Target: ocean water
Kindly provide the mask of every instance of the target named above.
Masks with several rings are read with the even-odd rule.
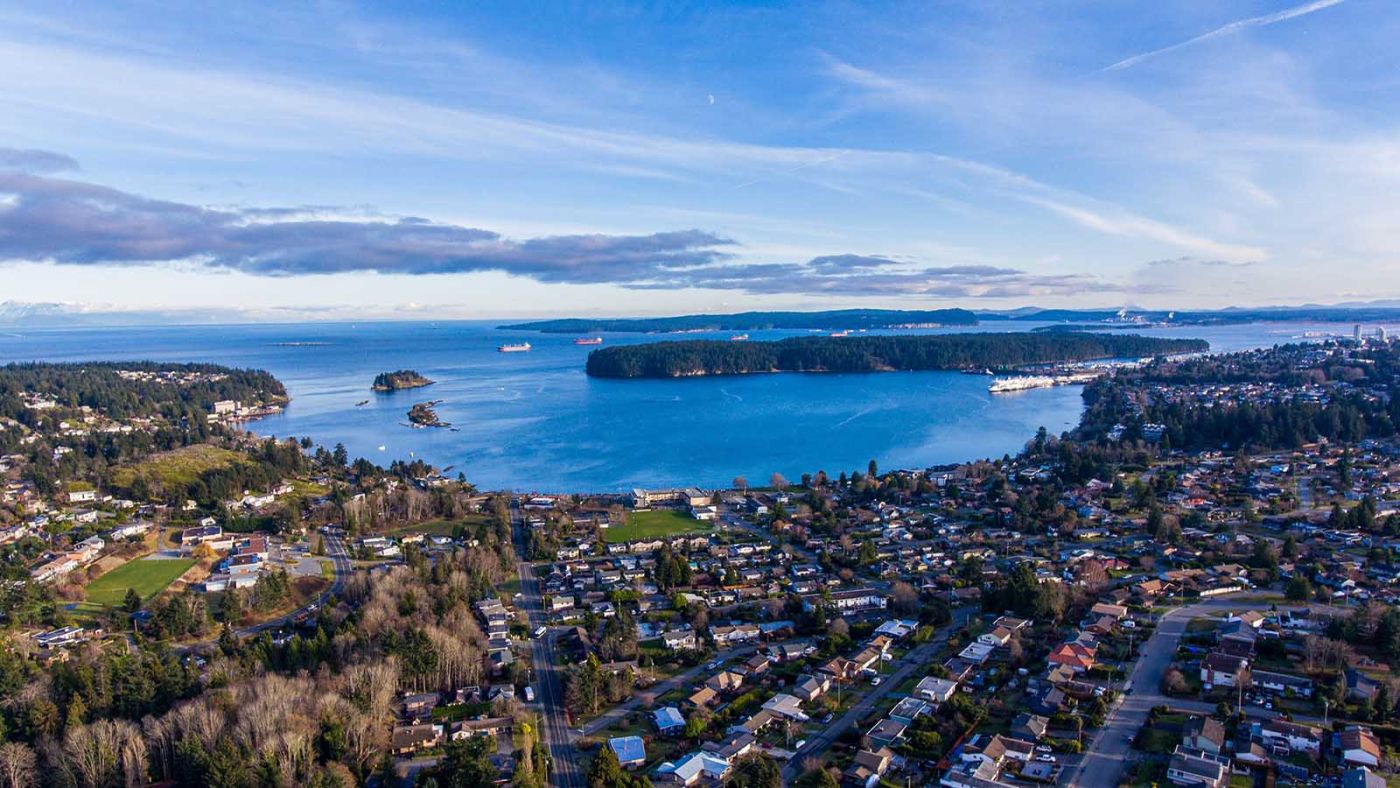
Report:
[[[480,488],[546,492],[615,491],[638,487],[727,485],[740,474],[757,486],[777,472],[795,481],[803,472],[864,470],[872,458],[883,468],[907,468],[1015,454],[1042,425],[1055,434],[1076,425],[1082,406],[1078,385],[990,396],[987,377],[950,372],[901,372],[858,374],[781,374],[671,380],[594,380],[582,372],[590,347],[572,345],[573,336],[497,330],[492,322],[445,322],[29,329],[0,329],[0,362],[110,360],[199,361],[266,369],[285,383],[293,401],[283,413],[247,425],[261,435],[308,437],[328,447],[342,442],[352,454],[380,462],[416,457],[463,474]],[[1214,350],[1234,350],[1296,340],[1308,332],[1347,332],[1349,326],[1258,325],[1143,330],[1150,335],[1208,338]],[[438,382],[430,387],[381,395],[369,391],[376,373],[411,368]],[[410,429],[405,414],[413,402],[443,400],[436,410],[454,429]],[[990,322],[969,331],[1029,330],[1037,324]],[[656,341],[658,336],[604,335],[606,345]],[[534,347],[529,353],[499,353],[499,344],[527,341]],[[802,332],[749,331],[752,340],[781,338]],[[725,334],[687,334],[686,338],[728,338]]]

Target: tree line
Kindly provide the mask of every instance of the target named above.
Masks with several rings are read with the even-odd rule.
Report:
[[[999,368],[1111,358],[1133,358],[1207,350],[1208,344],[1204,340],[1080,333],[972,333],[929,336],[907,335],[844,337],[796,337],[770,342],[675,341],[612,347],[593,351],[588,357],[587,372],[590,376],[614,378],[656,378],[786,371],[856,372],[900,370],[938,370]]]

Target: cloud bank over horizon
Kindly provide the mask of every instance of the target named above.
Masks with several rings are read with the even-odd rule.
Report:
[[[78,169],[76,161],[59,153],[0,149],[0,260],[19,260],[78,266],[115,266],[184,264],[268,277],[324,276],[355,272],[417,276],[499,272],[544,283],[608,284],[637,289],[703,288],[770,294],[840,292],[858,295],[934,295],[950,297],[1011,297],[1117,289],[1086,275],[1036,276],[1015,268],[980,265],[914,266],[877,255],[833,254],[793,263],[732,263],[736,241],[699,229],[670,230],[637,237],[596,234],[512,239],[492,230],[433,222],[417,217],[342,219],[317,216],[350,212],[332,207],[213,208],[151,198],[76,180],[29,174],[32,168]]]

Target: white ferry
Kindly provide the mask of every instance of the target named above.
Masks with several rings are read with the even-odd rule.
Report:
[[[505,344],[498,347],[498,351],[503,353],[528,352],[531,350],[531,345],[527,342],[523,343],[515,344]]]

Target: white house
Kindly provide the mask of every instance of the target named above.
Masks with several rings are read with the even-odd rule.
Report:
[[[948,679],[933,677],[924,677],[914,688],[914,695],[937,704],[948,701],[957,692],[958,683]]]

